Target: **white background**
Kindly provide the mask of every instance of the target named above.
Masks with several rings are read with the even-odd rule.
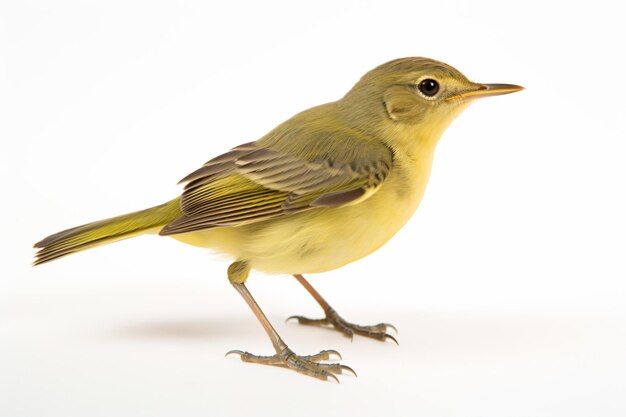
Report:
[[[505,416],[623,416],[626,363],[626,163],[624,28],[619,2],[490,2],[362,1],[264,2],[53,1],[2,1],[0,113],[2,224],[0,287],[0,416],[209,416],[218,415],[327,416],[344,415]],[[175,182],[215,155],[241,143],[253,141],[299,110],[341,97],[368,69],[400,56],[429,56],[452,64],[474,81],[521,84],[525,92],[479,101],[456,120],[440,141],[429,188],[417,214],[390,243],[367,259],[310,279],[345,318],[364,324],[390,321],[400,329],[400,346],[356,337],[352,343],[338,333],[283,323],[290,314],[320,315],[317,305],[291,277],[253,275],[248,286],[289,345],[302,354],[337,348],[360,377],[341,376],[341,385],[320,382],[282,369],[245,364],[222,355],[231,348],[273,354],[266,335],[225,278],[228,261],[166,238],[143,236],[31,269],[32,243],[60,229],[162,203],[181,192]]]

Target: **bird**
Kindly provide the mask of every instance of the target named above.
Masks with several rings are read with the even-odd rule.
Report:
[[[273,274],[292,274],[321,306],[325,318],[290,317],[301,324],[328,327],[351,337],[356,334],[383,341],[397,339],[388,332],[396,329],[391,324],[357,325],[342,318],[303,275],[333,270],[371,254],[392,238],[406,223],[420,204],[429,178],[435,148],[444,130],[475,99],[517,92],[524,88],[514,84],[484,84],[472,82],[452,66],[436,60],[420,57],[408,57],[392,60],[369,71],[340,99],[302,111],[279,125],[258,140],[240,145],[210,160],[181,180],[185,187],[181,195],[159,206],[79,226],[48,236],[34,245],[37,250],[33,264],[38,265],[97,246],[148,233],[171,237],[184,243],[210,249],[228,255],[233,261],[227,269],[227,279],[247,303],[269,337],[275,353],[263,356],[240,350],[231,350],[227,354],[238,355],[242,361],[287,368],[311,377],[339,382],[337,375],[348,373],[356,374],[352,368],[330,358],[342,358],[336,350],[326,350],[310,355],[298,355],[285,343],[248,290],[246,282],[252,270]]]

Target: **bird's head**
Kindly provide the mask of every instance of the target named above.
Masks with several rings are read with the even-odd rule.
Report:
[[[522,90],[520,86],[508,84],[481,84],[470,81],[460,72],[447,64],[427,58],[412,57],[398,59],[385,63],[365,74],[340,102],[349,113],[355,115],[360,128],[376,125],[380,130],[396,132],[402,130],[419,136],[427,140],[436,140],[452,121],[469,103],[478,98],[506,94]]]

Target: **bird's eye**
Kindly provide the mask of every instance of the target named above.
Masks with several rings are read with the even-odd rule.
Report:
[[[439,83],[436,81],[432,79],[424,79],[419,83],[418,88],[421,93],[425,96],[428,97],[432,97],[436,95],[439,90]]]

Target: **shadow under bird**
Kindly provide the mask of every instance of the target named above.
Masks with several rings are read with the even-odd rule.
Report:
[[[324,380],[331,378],[338,382],[336,375],[352,369],[345,365],[325,362],[337,351],[329,350],[306,356],[297,354],[290,349],[268,320],[245,285],[251,269],[278,274],[292,274],[323,308],[326,318],[316,319],[294,316],[301,324],[331,327],[350,337],[356,334],[380,340],[396,339],[386,332],[394,326],[384,323],[363,327],[344,320],[301,274],[329,271],[364,257],[381,247],[406,223],[420,203],[429,177],[435,147],[442,133],[453,120],[474,99],[517,92],[523,87],[507,84],[481,84],[472,82],[451,66],[431,59],[410,57],[393,60],[366,73],[342,99],[303,111],[278,126],[257,141],[238,146],[206,163],[180,181],[186,184],[182,195],[160,206],[80,226],[54,234],[38,242],[35,265],[51,261],[72,253],[146,233],[168,236],[188,244],[214,249],[235,259],[228,269],[228,279],[249,306],[269,336],[276,353],[270,356],[259,356],[238,350],[228,352],[240,356],[243,361],[284,367]]]

